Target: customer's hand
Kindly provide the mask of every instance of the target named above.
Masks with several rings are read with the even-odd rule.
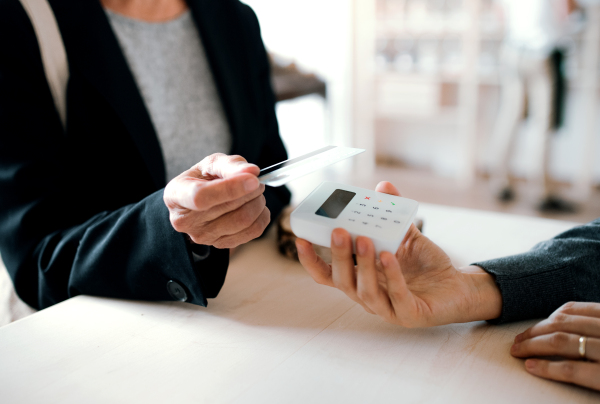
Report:
[[[353,262],[351,236],[344,229],[335,229],[332,234],[332,264],[328,265],[318,256],[308,241],[300,239],[296,242],[301,263],[318,283],[338,288],[364,307],[369,312],[379,315],[386,321],[408,327],[424,327],[459,322],[492,319],[500,316],[502,302],[500,292],[491,276],[478,267],[456,269],[445,252],[411,225],[410,229],[395,254],[384,252],[380,254],[380,262],[376,258],[373,243],[368,237],[358,237],[356,241],[356,267]],[[377,192],[399,195],[398,191],[390,182],[380,182],[376,188]]]
[[[518,358],[541,357],[560,357],[564,360],[526,359],[525,364],[526,369],[529,373],[543,378],[575,384],[598,390],[600,390],[600,303],[585,303],[569,302],[558,309],[547,319],[539,323],[516,336],[514,344],[511,349],[511,354]],[[583,361],[579,352],[580,340],[581,335],[588,338],[585,344],[585,357],[589,361]]]
[[[181,174],[168,183],[164,192],[164,201],[170,212],[170,220],[175,230],[187,234],[195,244],[213,245],[218,248],[233,248],[260,236],[270,222],[270,212],[266,206],[266,201],[263,195],[264,185],[260,184],[257,178],[260,170],[256,165],[250,164],[241,156],[229,156],[217,153],[207,157],[190,169]]]

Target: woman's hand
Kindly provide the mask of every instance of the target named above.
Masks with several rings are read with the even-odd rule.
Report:
[[[332,264],[328,265],[318,256],[308,241],[299,238],[296,243],[301,264],[318,283],[338,288],[364,307],[369,312],[381,316],[385,321],[408,327],[424,327],[459,322],[492,319],[500,316],[502,302],[500,292],[491,276],[478,267],[470,267],[460,270],[455,268],[445,252],[412,225],[395,255],[389,252],[380,253],[380,261],[376,259],[373,243],[368,237],[358,237],[356,241],[356,267],[352,255],[352,241],[348,232],[342,229],[335,229],[332,234]],[[377,192],[399,195],[398,191],[390,182],[380,182],[376,188]]]
[[[207,157],[190,169],[181,174],[169,182],[165,189],[163,199],[169,211],[171,224],[176,231],[187,234],[194,243],[214,246],[218,248],[233,248],[261,236],[270,221],[270,212],[263,194],[265,187],[258,181],[259,168],[253,164],[249,164],[242,156],[230,156],[217,153]]]
[[[514,344],[511,349],[511,354],[518,358],[541,357],[560,357],[564,359],[554,361],[539,359],[526,359],[525,364],[526,369],[529,373],[543,378],[575,384],[598,390],[600,390],[600,303],[586,303],[568,302],[558,309],[547,319],[539,323],[516,336]],[[585,361],[579,353],[581,336],[588,338],[585,344]]]

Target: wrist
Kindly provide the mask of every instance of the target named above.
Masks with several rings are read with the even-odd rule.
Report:
[[[502,296],[493,276],[485,271],[480,267],[473,265],[458,269],[468,280],[471,292],[469,302],[469,306],[466,311],[469,315],[469,321],[491,320],[500,317],[502,310]]]

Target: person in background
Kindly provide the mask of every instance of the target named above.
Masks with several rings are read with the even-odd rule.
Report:
[[[412,225],[396,253],[382,252],[377,260],[372,241],[366,237],[356,237],[356,266],[353,256],[352,240],[349,233],[342,229],[334,229],[331,242],[332,264],[327,264],[317,255],[309,242],[300,238],[296,241],[300,262],[316,282],[339,289],[362,306],[369,313],[378,315],[388,322],[407,327],[427,327],[445,324],[486,320],[493,324],[530,319],[549,317],[516,337],[511,350],[512,355],[520,358],[558,356],[563,360],[528,359],[525,363],[527,371],[537,376],[577,384],[600,391],[600,218],[585,225],[576,227],[549,240],[540,243],[531,250],[522,254],[476,263],[464,268],[456,268],[446,253]],[[376,188],[377,192],[401,195],[390,182],[380,182]]]
[[[574,0],[497,0],[505,20],[505,37],[501,56],[502,88],[501,103],[493,138],[494,154],[491,169],[492,188],[502,202],[511,201],[515,196],[514,189],[509,179],[509,167],[519,126],[525,111],[529,121],[529,134],[533,139],[532,172],[530,178],[539,202],[538,207],[539,211],[574,211],[574,205],[561,199],[551,187],[548,169],[550,134],[562,124],[565,93],[566,88],[562,68],[564,56],[563,44],[568,28],[569,16],[575,7]]]
[[[19,0],[0,0],[0,229],[0,252],[20,299],[39,310],[80,294],[144,300],[177,300],[205,306],[208,298],[215,297],[224,283],[231,248],[260,236],[291,198],[286,188],[266,188],[256,179],[260,168],[285,160],[287,155],[279,135],[270,80],[269,63],[254,11],[237,0],[107,0],[95,1],[49,0],[65,46],[69,67],[66,131],[63,127],[46,80],[34,29]]]

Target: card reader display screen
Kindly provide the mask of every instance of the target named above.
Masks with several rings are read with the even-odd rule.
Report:
[[[339,215],[352,199],[356,194],[356,193],[344,190],[336,189],[315,213],[318,215],[334,219],[338,217]]]

